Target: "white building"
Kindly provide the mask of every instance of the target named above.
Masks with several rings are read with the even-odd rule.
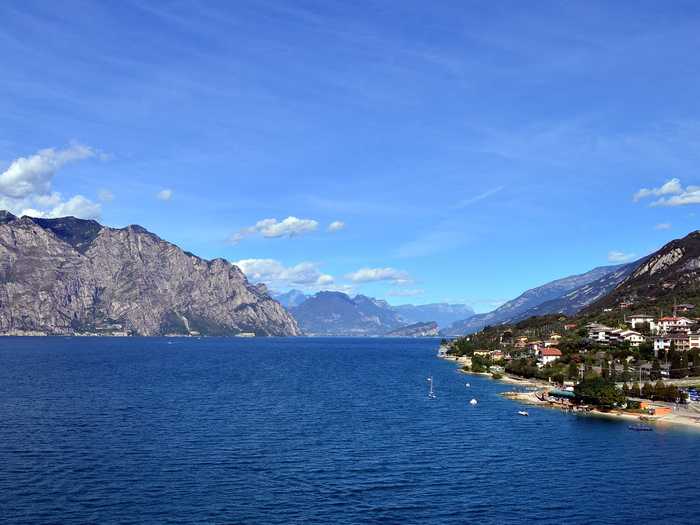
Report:
[[[690,332],[690,327],[695,323],[693,320],[683,317],[669,316],[671,317],[663,317],[658,320],[658,325],[659,331],[666,333],[672,331],[681,331]]]
[[[621,331],[620,335],[624,341],[628,341],[630,344],[630,346],[637,347],[642,343],[646,342],[646,338],[641,334],[635,331],[631,330]]]
[[[559,349],[551,347],[543,348],[538,351],[538,361],[544,365],[551,363],[557,360],[562,357],[562,353]]]
[[[626,316],[625,321],[633,329],[631,330],[636,330],[638,326],[648,324],[652,332],[656,331],[658,327],[654,316],[643,314],[634,314],[629,316]]]

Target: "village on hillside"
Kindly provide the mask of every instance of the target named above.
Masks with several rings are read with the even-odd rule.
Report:
[[[614,316],[611,309],[605,309],[598,318],[576,317],[572,318],[556,315],[530,318],[515,324],[487,327],[478,333],[443,342],[440,352],[443,356],[457,361],[465,372],[488,374],[497,379],[531,380],[553,386],[545,392],[556,392],[563,398],[575,398],[574,392],[587,382],[596,381],[613,386],[614,406],[639,405],[640,400],[654,400],[677,405],[700,400],[694,386],[700,385],[700,320],[694,317],[695,307],[692,303],[675,305],[671,316],[656,316],[644,313],[623,313],[629,306],[620,304]],[[656,407],[663,411],[668,407]],[[613,321],[604,323],[601,319]]]

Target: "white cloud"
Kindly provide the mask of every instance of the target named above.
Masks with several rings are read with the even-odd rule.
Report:
[[[26,198],[36,194],[43,195],[51,192],[51,182],[58,169],[71,162],[96,156],[95,152],[89,147],[78,144],[73,144],[69,148],[61,149],[48,148],[28,157],[21,157],[14,160],[6,170],[0,174],[0,193],[8,197],[17,199]]]
[[[673,226],[669,223],[660,223],[656,225],[655,225],[654,229],[657,230],[667,230],[671,228]]]
[[[614,263],[622,263],[630,261],[634,259],[636,255],[632,253],[626,253],[619,251],[613,251],[608,252],[608,261]]]
[[[253,282],[262,282],[276,289],[291,286],[296,286],[306,288],[318,288],[332,286],[335,280],[331,275],[320,272],[317,264],[310,262],[302,262],[296,265],[287,267],[277,260],[271,259],[243,259],[232,263],[240,268],[247,277]]]
[[[57,217],[70,215],[81,218],[96,219],[100,216],[101,206],[78,194],[65,201],[60,193],[52,191],[52,181],[58,170],[69,163],[85,159],[102,156],[91,148],[80,144],[73,144],[65,149],[44,149],[28,157],[21,157],[13,161],[5,171],[0,174],[0,208],[6,209],[16,214],[37,217]]]
[[[331,232],[336,232],[341,230],[345,228],[345,223],[342,221],[337,220],[332,222],[328,225],[327,231]]]
[[[170,201],[173,195],[173,190],[171,189],[166,189],[168,188],[160,190],[156,195],[157,200],[165,201]]]
[[[114,200],[114,195],[110,190],[104,189],[102,189],[98,191],[98,199],[103,202],[110,202]]]
[[[346,276],[349,280],[355,283],[359,283],[383,281],[390,281],[396,284],[404,284],[412,281],[407,273],[390,267],[386,267],[384,268],[362,268]]]
[[[636,202],[644,198],[651,196],[657,196],[678,194],[683,193],[683,189],[679,179],[673,178],[668,181],[658,188],[650,188],[652,189],[643,188],[639,190],[634,194],[633,199]]]
[[[661,197],[653,202],[649,206],[656,207],[662,206],[671,207],[695,204],[700,204],[700,186],[691,186],[683,187],[679,179],[675,178],[668,181],[658,188],[653,188],[649,189],[645,188],[641,189],[634,194],[633,199],[636,202],[644,198],[651,196]]]
[[[681,194],[666,198],[659,199],[651,204],[652,207],[656,207],[660,206],[671,207],[695,204],[700,204],[700,187],[694,186],[688,186]]]
[[[249,236],[260,234],[266,238],[293,237],[317,230],[318,226],[318,221],[310,219],[302,219],[292,216],[290,216],[280,221],[274,218],[269,218],[258,221],[255,225],[240,230],[229,237],[229,242],[236,243]]]

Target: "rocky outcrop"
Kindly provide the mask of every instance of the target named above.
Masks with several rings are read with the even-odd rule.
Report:
[[[240,270],[223,259],[207,261],[186,252],[139,226],[116,229],[104,227],[96,222],[72,218],[50,219],[17,218],[3,211],[0,215],[0,333],[34,332],[52,334],[92,333],[154,335],[199,333],[203,335],[233,335],[243,332],[253,332],[259,335],[299,335],[300,331],[295,321],[283,307],[269,296],[265,288],[251,285]]]
[[[700,231],[695,231],[683,238],[671,241],[659,250],[646,257],[632,272],[607,295],[594,303],[583,312],[596,313],[602,309],[613,308],[623,305],[627,308],[636,309],[652,308],[660,312],[671,312],[675,303],[698,303],[700,298]]]

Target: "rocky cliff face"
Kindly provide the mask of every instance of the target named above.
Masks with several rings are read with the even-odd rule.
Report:
[[[394,330],[386,334],[387,336],[396,337],[435,337],[439,335],[439,328],[437,322],[419,322],[421,323],[416,323]]]
[[[628,303],[633,309],[655,308],[670,314],[674,303],[687,303],[700,304],[700,231],[695,231],[683,238],[674,240],[641,261],[615,289],[586,309],[585,313],[596,313],[601,309],[619,306],[622,303]]]
[[[104,227],[95,222],[72,218],[52,219],[17,218],[6,212],[0,212],[0,333],[28,333],[67,334],[85,332],[120,333],[152,335],[200,333],[204,335],[234,335],[241,332],[254,332],[259,335],[299,335],[300,331],[295,321],[283,307],[269,296],[264,288],[251,285],[239,269],[222,259],[207,261],[187,253],[138,226],[115,229]]]

